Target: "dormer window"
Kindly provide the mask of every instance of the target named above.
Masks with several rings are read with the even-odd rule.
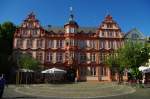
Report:
[[[75,28],[71,27],[67,27],[66,29],[66,33],[75,33]]]
[[[73,29],[72,27],[70,30],[71,33],[74,33],[75,31],[74,27]]]

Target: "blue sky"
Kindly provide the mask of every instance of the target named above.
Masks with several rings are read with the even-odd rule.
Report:
[[[75,16],[76,21],[78,22],[79,26],[94,26],[98,27],[108,12],[109,13],[110,13],[120,26],[123,32],[127,32],[131,29],[135,27],[137,28],[147,36],[149,36],[150,34],[150,0],[0,0],[0,23],[4,22],[5,21],[11,21],[15,23],[17,25],[21,24],[22,22],[31,11],[34,11],[36,14],[38,19],[39,19],[42,26],[51,25],[58,26],[62,26],[68,21],[69,11],[69,7],[72,6],[73,8],[73,12]]]

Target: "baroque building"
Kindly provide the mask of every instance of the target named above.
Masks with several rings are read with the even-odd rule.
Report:
[[[52,68],[54,67],[63,69],[65,70],[70,69],[74,69],[76,72],[77,79],[81,81],[93,80],[100,81],[108,81],[117,80],[117,74],[111,72],[110,68],[106,65],[105,64],[104,62],[110,54],[115,53],[117,49],[121,47],[124,43],[123,34],[119,26],[113,19],[111,15],[107,15],[100,25],[96,28],[90,27],[80,27],[76,21],[75,22],[74,15],[70,14],[68,22],[63,26],[65,27],[54,27],[50,26],[47,28],[42,27],[34,14],[35,13],[30,13],[20,26],[16,31],[14,35],[14,41],[13,45],[14,51],[19,51],[23,53],[28,53],[41,62],[43,69]]]

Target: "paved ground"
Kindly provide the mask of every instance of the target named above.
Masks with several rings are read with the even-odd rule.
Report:
[[[111,84],[91,84],[84,83],[80,84],[54,85],[46,85],[48,84],[40,85],[20,86],[17,86],[11,85],[5,88],[4,97],[4,99],[54,99],[54,97],[50,97],[56,95],[55,99],[59,99],[61,96],[66,97],[66,95],[69,97],[67,98],[69,99],[79,97],[79,96],[85,99],[86,98],[90,96],[90,97],[99,96],[110,96],[108,97],[94,97],[97,99],[150,99],[150,88],[138,88],[137,87],[136,92],[131,93],[133,90],[133,88],[130,89],[130,87],[122,86],[115,85],[110,83]],[[68,96],[68,94],[69,93],[70,96]],[[129,94],[127,94],[128,92],[129,92]],[[88,88],[87,86],[88,84]],[[91,89],[92,88],[94,89]],[[56,92],[58,93],[55,93]],[[116,95],[118,96],[115,96]]]

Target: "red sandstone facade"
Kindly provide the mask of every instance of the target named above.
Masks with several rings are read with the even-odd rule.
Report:
[[[109,68],[109,67],[104,64],[104,60],[112,53],[116,53],[114,52],[123,45],[123,33],[122,33],[120,28],[116,22],[112,19],[112,16],[108,15],[106,16],[104,20],[99,27],[90,30],[90,28],[80,28],[73,18],[73,15],[70,15],[70,17],[68,23],[64,25],[64,28],[59,29],[55,29],[51,28],[48,30],[44,29],[40,24],[33,13],[32,13],[28,15],[28,16],[24,21],[20,27],[16,30],[14,37],[14,51],[19,51],[23,53],[29,53],[35,58],[40,61],[44,69],[49,68],[55,67],[63,69],[69,69],[71,68],[76,70],[78,80],[87,80],[108,81],[117,80],[117,74],[112,74]]]

